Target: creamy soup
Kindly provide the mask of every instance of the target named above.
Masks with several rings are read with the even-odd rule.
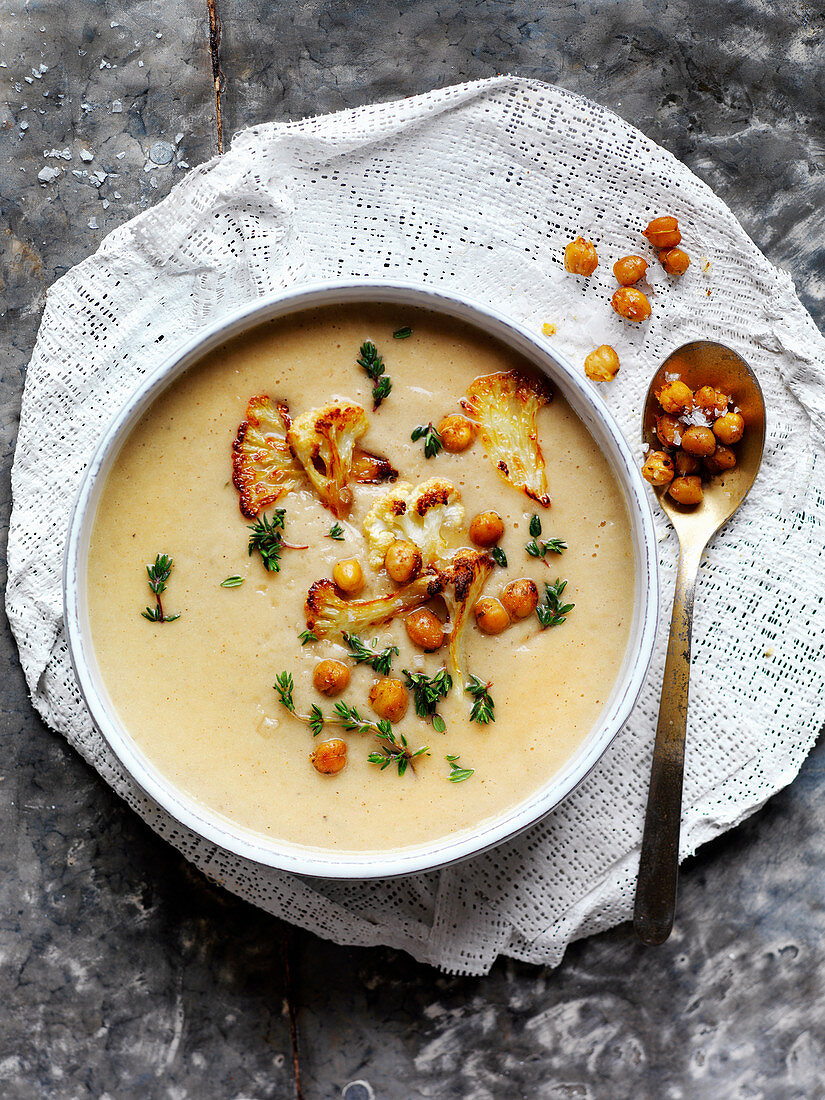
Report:
[[[93,529],[89,562],[88,605],[95,651],[114,708],[140,748],[178,787],[233,823],[273,838],[318,848],[363,851],[411,846],[473,828],[526,799],[567,762],[600,718],[624,658],[634,606],[634,568],[629,523],[619,487],[591,435],[558,392],[538,413],[537,424],[552,505],[545,509],[506,482],[489,459],[480,436],[465,452],[424,457],[424,440],[411,441],[413,428],[461,411],[458,402],[476,377],[528,367],[496,340],[472,328],[422,310],[360,305],[305,312],[259,327],[210,354],[160,395],[125,441],[104,486]],[[272,685],[281,671],[293,675],[295,709],[307,714],[314,703],[330,715],[337,700],[356,707],[364,718],[376,721],[367,699],[377,673],[357,663],[340,639],[301,642],[308,589],[341,559],[358,557],[368,581],[361,600],[396,589],[385,573],[371,568],[361,522],[391,484],[352,485],[354,500],[339,541],[328,536],[336,520],[305,481],[272,506],[286,509],[284,539],[309,549],[283,549],[278,572],[266,572],[259,553],[247,554],[251,520],[242,515],[232,477],[232,445],[252,395],[287,399],[292,417],[341,398],[366,408],[370,425],[360,444],[391,461],[402,480],[415,486],[429,477],[445,477],[458,488],[465,511],[465,528],[451,537],[453,547],[469,546],[466,528],[477,513],[494,509],[504,520],[507,567],[495,565],[483,595],[497,598],[506,582],[526,576],[538,585],[567,579],[564,601],[576,604],[562,625],[542,629],[535,613],[494,636],[481,633],[471,615],[463,646],[462,666],[490,686],[496,721],[484,725],[468,720],[473,699],[457,686],[437,706],[447,728],[440,733],[411,706],[396,728],[411,748],[430,747],[403,776],[367,760],[380,744],[374,735],[326,727],[319,738],[282,706]],[[407,670],[432,676],[447,663],[447,647],[426,654],[409,641],[402,618],[360,634],[368,646],[398,646],[391,675]],[[393,390],[374,413],[371,381],[355,361],[362,342],[372,340],[383,357]],[[154,603],[145,568],[161,552],[174,561],[162,605],[175,621],[148,622],[140,612]],[[312,686],[317,662],[332,656],[350,666],[351,682],[339,700],[325,699]],[[336,775],[318,774],[309,757],[320,740],[340,736],[347,744],[347,765]],[[526,553],[532,515],[540,514],[543,539],[561,538],[568,548],[543,560]],[[451,783],[449,754],[473,775]],[[448,614],[438,597],[430,604],[443,621]],[[244,579],[234,587],[220,587],[230,575]],[[408,325],[412,335],[394,340],[393,333]]]

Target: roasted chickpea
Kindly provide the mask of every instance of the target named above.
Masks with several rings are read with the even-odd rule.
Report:
[[[690,259],[687,253],[683,250],[679,248],[671,248],[671,249],[660,251],[658,255],[659,261],[666,273],[672,276],[682,276],[687,270],[690,264]]]
[[[359,561],[355,558],[340,560],[333,568],[333,580],[340,590],[346,595],[357,595],[362,591],[365,585],[363,570]]]
[[[386,552],[384,562],[385,569],[392,580],[398,583],[407,583],[413,580],[420,574],[422,566],[422,558],[419,548],[411,541],[404,539],[397,539],[392,542]]]
[[[681,441],[683,426],[678,419],[668,414],[665,414],[657,418],[656,425],[656,433],[662,445],[668,448],[674,448],[680,445]]]
[[[702,409],[709,417],[716,418],[723,416],[727,410],[729,402],[728,396],[711,386],[703,386],[694,394],[694,407]]]
[[[651,309],[649,301],[645,294],[633,287],[620,287],[612,296],[611,303],[614,310],[621,316],[626,319],[637,323],[645,320],[650,317]]]
[[[318,772],[325,775],[336,775],[346,766],[347,748],[346,742],[339,738],[332,738],[319,743],[310,755],[310,759],[313,765]]]
[[[661,451],[651,451],[646,459],[641,471],[645,479],[654,486],[661,487],[670,483],[674,476],[674,463],[670,456]]]
[[[707,472],[712,475],[732,469],[736,466],[736,454],[730,447],[723,445],[718,445],[713,455],[707,457],[702,461]]]
[[[676,379],[667,382],[655,395],[664,412],[672,414],[678,414],[693,407],[693,392],[683,381]]]
[[[730,412],[718,418],[713,425],[713,433],[722,444],[728,445],[736,443],[742,438],[744,431],[744,419],[740,413]]]
[[[408,691],[403,682],[396,678],[384,677],[374,682],[369,694],[369,704],[378,716],[393,723],[400,721],[404,716],[407,710],[409,699]]]
[[[644,277],[648,266],[647,262],[641,256],[629,255],[618,259],[613,266],[613,272],[620,285],[625,286],[633,285]]]
[[[564,254],[564,266],[568,272],[583,276],[588,277],[594,272],[598,264],[598,258],[595,248],[592,243],[580,236],[566,246]]]
[[[501,602],[494,598],[481,598],[475,605],[474,612],[479,629],[488,634],[500,634],[510,623],[510,617]]]
[[[475,439],[476,427],[473,423],[465,417],[457,414],[451,414],[443,417],[438,425],[438,429],[444,449],[452,454],[462,452],[469,448]]]
[[[681,448],[687,453],[698,457],[706,457],[712,454],[716,448],[716,439],[710,428],[699,426],[689,426],[682,434]]]
[[[689,476],[675,478],[668,487],[667,492],[671,497],[679,503],[688,506],[699,504],[703,498],[701,479],[697,474]]]
[[[348,666],[339,661],[331,659],[324,659],[316,665],[313,675],[313,685],[322,694],[329,697],[337,696],[346,689],[350,681],[350,672]]]
[[[602,382],[611,381],[616,375],[620,368],[619,358],[615,350],[610,345],[601,345],[588,355],[584,362],[584,370],[587,377],[594,382]]]
[[[476,515],[471,522],[469,528],[469,537],[475,545],[485,548],[490,547],[499,542],[505,531],[503,520],[495,511],[487,511]]]
[[[405,617],[405,625],[407,633],[411,641],[426,652],[434,652],[443,644],[444,638],[443,625],[438,617],[430,610],[426,608],[419,608]]]
[[[515,621],[529,617],[537,608],[539,597],[538,588],[534,581],[528,578],[521,578],[508,583],[501,592],[501,601],[511,620]]]
[[[699,472],[701,464],[699,459],[693,455],[689,454],[682,450],[678,450],[673,456],[673,458],[676,476],[682,477],[697,473]]]
[[[682,238],[678,228],[677,219],[671,216],[664,216],[653,219],[644,231],[644,235],[653,247],[659,249],[671,249],[680,244]]]

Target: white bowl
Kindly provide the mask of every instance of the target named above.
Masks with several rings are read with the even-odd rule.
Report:
[[[588,381],[565,360],[520,325],[483,304],[425,286],[379,281],[341,281],[301,287],[244,306],[191,340],[141,383],[106,431],[84,475],[70,523],[64,570],[64,612],[69,647],[78,683],[93,720],[117,758],[139,786],[178,822],[229,852],[264,865],[315,877],[354,879],[386,877],[430,870],[475,855],[525,830],[555,808],[594,767],[628,717],[642,687],[652,653],[658,612],[658,562],[651,510],[640,473],[619,428]],[[327,305],[378,301],[426,308],[474,325],[514,350],[544,372],[582,420],[605,455],[623,493],[632,532],[636,590],[635,611],[626,653],[613,690],[598,722],[569,761],[546,784],[503,813],[481,822],[477,827],[418,846],[379,852],[350,852],[312,848],[265,837],[234,824],[176,787],[142,752],[116,714],[102,680],[92,642],[85,596],[89,541],[100,492],[122,442],[158,394],[210,350],[254,326],[299,310]]]

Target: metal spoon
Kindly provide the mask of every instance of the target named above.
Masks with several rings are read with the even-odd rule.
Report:
[[[765,407],[762,392],[754,373],[740,356],[721,344],[701,340],[685,345],[672,353],[653,378],[646,397],[643,421],[643,439],[653,450],[662,447],[654,433],[658,407],[654,395],[665,383],[667,375],[677,376],[694,390],[708,384],[731,396],[746,422],[743,438],[737,446],[737,467],[713,478],[705,487],[704,500],[692,509],[678,504],[661,488],[654,491],[678,535],[681,555],[676,583],[635,900],[634,926],[639,939],[649,945],[664,943],[671,931],[675,912],[686,727],[688,705],[692,620],[695,584],[702,553],[712,537],[743,503],[755,479],[761,462],[765,436]]]

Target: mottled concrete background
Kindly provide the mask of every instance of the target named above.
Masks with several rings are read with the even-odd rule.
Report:
[[[702,851],[684,873],[677,932],[662,949],[641,949],[628,926],[574,946],[557,972],[501,962],[487,979],[449,979],[388,950],[345,950],[292,930],[213,887],[144,827],[31,711],[11,638],[2,634],[3,721],[0,766],[0,961],[0,1095],[4,1098],[274,1098],[413,1100],[417,1098],[650,1100],[825,1097],[825,749],[817,747],[797,781],[744,826]],[[726,200],[767,256],[790,271],[818,324],[825,322],[825,19],[821,5],[798,0],[576,0],[406,0],[216,0],[223,26],[221,102],[224,138],[251,122],[317,113],[507,71],[560,83],[613,108],[680,157]],[[22,382],[47,285],[95,248],[106,232],[158,200],[186,170],[216,152],[217,136],[207,0],[0,0],[0,236],[4,351],[0,373],[3,525],[7,524],[10,468]]]

